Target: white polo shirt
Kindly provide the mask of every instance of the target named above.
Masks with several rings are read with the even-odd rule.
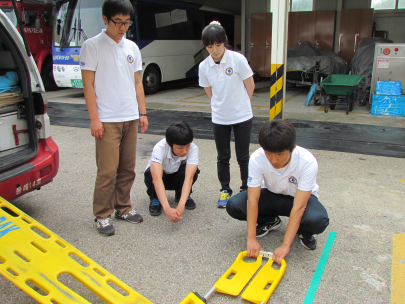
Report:
[[[253,73],[245,57],[241,54],[233,51],[225,50],[224,55],[219,64],[215,63],[211,55],[199,64],[199,85],[202,87],[212,87],[212,93],[211,104],[212,112],[212,122],[217,124],[228,125],[240,123],[251,119],[253,116],[250,99],[245,88],[243,81],[252,76]]]
[[[318,197],[319,186],[317,185],[316,181],[318,169],[318,164],[316,159],[309,151],[302,147],[296,146],[292,153],[291,159],[284,173],[281,173],[271,165],[265,154],[264,148],[260,148],[251,155],[249,162],[249,168],[248,187],[260,187],[264,181],[264,188],[265,188],[274,193],[292,196],[295,197],[297,189],[304,191],[311,191],[314,196]]]
[[[86,40],[81,47],[80,58],[80,66],[82,70],[86,70],[95,71],[95,77],[94,86],[96,97],[98,115],[101,122],[120,122],[134,120],[139,118],[139,114],[135,88],[135,80],[134,73],[138,71],[142,70],[142,64],[141,55],[138,46],[133,42],[123,37],[118,44],[106,34],[104,29],[100,34]]]
[[[181,157],[173,155],[172,150],[169,145],[164,138],[155,145],[152,152],[151,158],[148,163],[145,170],[149,168],[152,161],[157,163],[162,164],[164,173],[169,174],[174,173],[178,171],[180,166],[185,163],[186,164],[199,165],[198,152],[198,147],[192,142],[190,146],[190,149],[186,155],[187,156]]]

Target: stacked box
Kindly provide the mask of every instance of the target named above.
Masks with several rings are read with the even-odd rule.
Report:
[[[379,95],[401,95],[401,82],[399,81],[377,81],[376,86],[376,94]]]
[[[372,94],[372,101],[370,115],[383,115],[396,116],[405,117],[405,95],[398,96],[388,95],[382,95]]]

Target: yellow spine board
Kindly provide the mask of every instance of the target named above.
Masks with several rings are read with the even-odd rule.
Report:
[[[396,304],[405,303],[405,242],[405,234],[393,234],[393,248],[391,280],[391,304]]]
[[[273,260],[269,259],[265,265],[261,269],[257,274],[241,296],[243,300],[244,299],[253,303],[258,304],[262,302],[268,303],[267,302],[285,273],[286,267],[286,263],[284,259],[281,262],[279,271],[272,268]],[[270,287],[266,289],[266,288],[270,283]]]
[[[240,293],[256,272],[260,268],[262,261],[262,257],[258,256],[256,261],[252,263],[246,263],[242,260],[247,255],[247,251],[242,251],[237,257],[235,261],[227,271],[221,277],[214,285],[216,287],[216,291],[234,296],[240,295]],[[230,279],[227,279],[232,275],[234,276]]]
[[[204,304],[206,303],[193,293],[191,292],[192,293],[188,294],[186,298],[179,303],[180,304]]]
[[[85,255],[67,242],[0,197],[0,274],[2,275],[40,303],[90,303],[57,279],[62,274],[69,274],[107,303],[121,304],[130,303],[152,303]],[[107,283],[114,284],[123,290],[127,295],[122,295]],[[10,209],[15,216],[10,215],[2,209]],[[37,287],[42,292],[36,292]]]

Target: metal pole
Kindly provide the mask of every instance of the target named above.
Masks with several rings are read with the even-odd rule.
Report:
[[[216,286],[212,287],[208,293],[204,296],[204,299],[207,300],[209,296],[210,297],[216,290],[216,287],[214,287]]]

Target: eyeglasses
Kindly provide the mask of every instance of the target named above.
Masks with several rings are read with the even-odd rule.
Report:
[[[133,23],[133,21],[123,22],[117,22],[111,19],[109,20],[112,21],[115,25],[117,27],[121,27],[123,25],[126,27],[131,26]]]

